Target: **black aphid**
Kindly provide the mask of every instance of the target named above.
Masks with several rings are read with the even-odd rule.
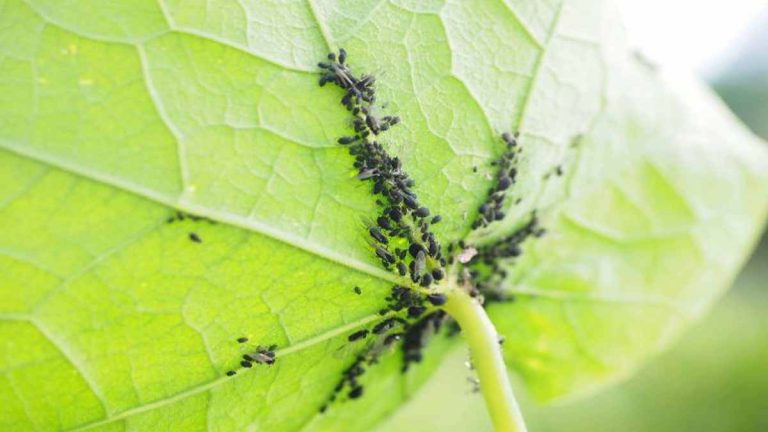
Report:
[[[353,333],[348,336],[348,341],[352,342],[366,337],[368,335],[369,331],[367,329],[363,329]]]
[[[372,332],[375,334],[380,334],[385,332],[389,330],[394,327],[396,321],[394,318],[390,318],[381,322],[373,327]]]
[[[432,224],[436,224],[440,222],[442,219],[443,218],[439,215],[437,215],[433,217],[430,223]]]
[[[415,212],[416,216],[423,218],[428,217],[430,213],[429,209],[425,207],[419,207]]]
[[[249,368],[253,367],[252,366],[252,363],[250,361],[244,360],[240,363],[242,367]]]
[[[230,370],[226,372],[226,375],[231,377],[232,376],[236,375],[236,372],[234,370]]]
[[[190,232],[189,235],[189,239],[194,242],[197,243],[201,243],[202,241],[202,240],[196,233],[192,232]]]
[[[438,306],[445,304],[446,300],[446,298],[444,294],[440,293],[435,293],[433,294],[429,294],[427,297],[428,301],[433,305]]]
[[[363,394],[363,387],[361,386],[356,386],[348,393],[348,397],[351,399],[356,399],[362,396]]]
[[[406,276],[407,274],[407,270],[406,265],[402,262],[398,262],[396,265],[396,267],[400,276]]]
[[[478,209],[478,216],[472,224],[473,229],[484,227],[494,221],[504,219],[504,214],[503,210],[504,204],[504,200],[506,195],[505,191],[515,184],[517,174],[517,170],[515,166],[518,162],[518,156],[521,150],[517,144],[517,134],[514,135],[506,132],[502,134],[503,141],[507,144],[505,152],[498,159],[493,161],[490,165],[498,167],[497,174],[497,180],[489,192],[485,202]]]
[[[359,295],[362,294],[362,291],[360,287],[356,286],[354,288],[354,292]]]
[[[249,339],[246,337],[240,337],[235,340],[239,343],[243,343],[248,342]]]
[[[388,244],[388,239],[376,228],[373,227],[369,229],[369,234],[378,242],[382,244]]]
[[[355,142],[360,140],[360,136],[345,136],[338,139],[338,143],[342,145],[348,145]]]

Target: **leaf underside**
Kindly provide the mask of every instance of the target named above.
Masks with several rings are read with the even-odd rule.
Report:
[[[527,244],[523,256],[510,265],[503,287],[516,301],[489,305],[489,313],[503,335],[508,363],[536,396],[551,398],[575,394],[627,373],[664,345],[723,291],[747,254],[768,208],[768,157],[762,144],[742,127],[704,90],[641,62],[625,48],[614,9],[600,1],[276,1],[154,0],[114,1],[0,0],[0,277],[0,430],[49,430],[337,430],[366,430],[400,405],[423,382],[455,340],[439,339],[429,347],[424,363],[403,375],[398,354],[387,355],[365,376],[366,395],[358,401],[335,403],[324,416],[316,412],[361,347],[347,341],[347,334],[374,322],[395,277],[379,267],[363,229],[377,207],[367,186],[355,180],[350,156],[334,142],[349,130],[337,90],[319,89],[315,64],[334,48],[346,47],[356,69],[377,74],[382,110],[404,118],[383,142],[415,180],[419,199],[444,220],[433,229],[444,243],[466,238],[480,245],[510,234],[536,209],[549,234]],[[472,235],[468,229],[489,187],[490,162],[503,150],[498,133],[521,130],[520,180],[511,191],[506,219]],[[242,353],[234,338],[244,335],[259,343],[279,345],[277,364],[225,377]],[[210,219],[167,222],[177,209]]]

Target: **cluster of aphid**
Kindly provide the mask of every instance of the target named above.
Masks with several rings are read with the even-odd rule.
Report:
[[[441,310],[434,311],[425,315],[429,308],[429,303],[433,306],[442,306],[446,300],[445,295],[440,293],[425,294],[405,287],[395,285],[386,299],[388,303],[387,307],[379,311],[380,316],[406,311],[407,317],[413,319],[419,319],[415,322],[411,322],[399,316],[390,316],[381,320],[370,328],[361,329],[349,334],[347,338],[348,342],[354,342],[366,339],[369,335],[380,337],[379,344],[374,344],[356,357],[355,361],[343,374],[342,378],[335,388],[327,403],[321,407],[320,412],[324,412],[330,403],[336,400],[338,394],[347,389],[347,396],[351,399],[355,399],[361,396],[363,392],[363,387],[357,379],[366,372],[366,367],[377,363],[381,354],[395,343],[403,340],[403,370],[407,370],[410,363],[421,361],[422,357],[421,352],[429,336],[438,330],[445,315]]]
[[[409,277],[412,284],[427,288],[445,277],[446,260],[438,241],[429,227],[441,221],[440,215],[430,217],[429,209],[419,204],[417,196],[411,189],[415,184],[403,170],[399,158],[390,156],[377,140],[377,136],[399,123],[401,118],[394,116],[377,117],[374,107],[376,101],[375,80],[371,75],[354,76],[346,62],[347,52],[340,48],[338,56],[332,53],[327,56],[329,61],[318,64],[324,72],[319,82],[320,87],[331,82],[346,91],[340,102],[352,115],[354,135],[338,138],[338,144],[349,147],[349,152],[355,159],[358,180],[371,182],[373,194],[382,197],[376,202],[380,207],[379,216],[368,227],[368,233],[373,240],[375,253],[386,270],[395,270],[402,277]],[[445,295],[438,293],[427,294],[406,286],[394,285],[387,299],[387,306],[379,311],[380,316],[391,315],[368,329],[361,329],[347,336],[349,342],[361,341],[371,335],[378,337],[378,342],[365,350],[345,372],[329,400],[333,402],[339,393],[346,389],[348,398],[355,399],[363,395],[363,388],[359,381],[367,366],[376,363],[384,349],[403,339],[404,370],[410,362],[421,360],[421,351],[429,331],[437,328],[445,315],[442,311],[428,312],[432,306],[439,306],[445,303]],[[321,412],[327,410],[327,404],[321,407]]]
[[[444,258],[442,248],[430,229],[431,225],[440,222],[440,216],[430,217],[430,211],[419,204],[416,195],[411,189],[415,184],[403,170],[399,158],[388,155],[377,139],[380,134],[401,122],[398,116],[377,116],[374,107],[376,101],[375,78],[370,75],[354,76],[347,63],[347,52],[341,48],[338,54],[328,54],[328,61],[319,63],[323,73],[319,81],[321,87],[331,82],[345,91],[340,103],[352,114],[353,135],[338,138],[338,144],[349,148],[349,152],[355,159],[358,180],[372,182],[372,193],[383,198],[377,200],[380,210],[378,217],[367,226],[376,255],[387,270],[394,270],[402,277],[408,276],[413,285],[428,288],[445,277],[446,264],[453,263],[454,250],[449,244],[448,259]],[[421,362],[423,349],[429,336],[438,331],[446,318],[445,312],[434,308],[445,304],[445,295],[396,284],[387,298],[387,306],[379,311],[383,319],[370,328],[360,329],[346,336],[349,343],[355,343],[376,335],[375,341],[359,354],[353,364],[346,369],[328,401],[333,402],[344,390],[349,399],[357,399],[364,393],[360,378],[369,366],[376,363],[386,347],[402,340],[404,372],[412,362]],[[526,228],[495,244],[475,249],[460,242],[455,252],[460,263],[467,266],[464,272],[472,287],[475,278],[481,279],[478,283],[482,289],[490,285],[488,276],[504,271],[493,260],[518,255],[520,243],[530,236],[542,234],[535,216]],[[492,164],[498,167],[497,179],[486,201],[480,208],[478,219],[473,224],[474,230],[504,217],[503,209],[506,192],[515,182],[517,175],[516,166],[520,152],[516,134],[505,133],[501,136],[506,144],[505,152]],[[481,262],[486,271],[478,272],[473,266]],[[362,290],[356,286],[354,292],[361,295]],[[328,408],[326,404],[321,407],[321,413]]]
[[[266,347],[259,345],[242,355],[242,359],[239,365],[243,368],[251,368],[255,364],[264,364],[269,366],[275,363],[276,359],[276,355],[275,350],[277,349],[277,345],[273,344]],[[246,337],[240,337],[235,340],[241,344],[247,343],[249,339]],[[226,372],[227,377],[236,375],[236,370],[230,370]]]
[[[542,237],[547,231],[540,226],[537,214],[533,212],[529,221],[513,233],[493,243],[478,247],[475,259],[473,259],[468,275],[471,279],[476,294],[482,294],[485,302],[513,300],[509,296],[498,290],[499,282],[506,278],[507,274],[500,264],[503,260],[519,257],[522,253],[522,244],[531,237]]]
[[[506,149],[499,159],[491,163],[498,168],[496,181],[490,191],[487,199],[479,208],[478,218],[473,222],[472,227],[474,229],[487,226],[494,221],[503,219],[505,215],[503,210],[506,191],[515,183],[517,175],[517,169],[516,167],[521,149],[518,145],[517,140],[519,133],[511,134],[506,132],[501,136],[506,145]]]
[[[340,101],[353,116],[352,125],[356,134],[339,138],[337,143],[349,147],[349,153],[355,157],[354,167],[358,170],[358,179],[373,182],[373,193],[385,199],[377,201],[382,208],[376,222],[367,229],[375,244],[374,251],[386,269],[395,269],[401,277],[409,275],[413,283],[426,287],[444,278],[446,262],[439,243],[430,229],[430,225],[440,222],[440,216],[430,217],[429,209],[419,204],[417,196],[411,189],[415,184],[402,169],[399,158],[390,156],[376,139],[378,135],[401,121],[398,116],[384,116],[380,118],[375,115],[375,80],[371,75],[355,76],[346,63],[347,52],[340,48],[338,56],[332,53],[328,55],[329,62],[320,62],[319,67],[325,71],[318,84],[334,83],[346,92]]]

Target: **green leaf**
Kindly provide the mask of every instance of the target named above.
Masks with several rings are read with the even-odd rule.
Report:
[[[536,208],[549,235],[530,243],[503,286],[518,299],[488,309],[503,335],[511,367],[543,398],[572,393],[627,372],[673,337],[723,291],[746,255],[768,208],[768,157],[764,148],[703,90],[650,69],[626,53],[613,9],[597,0],[560,2],[508,1],[458,2],[372,1],[236,2],[193,0],[78,1],[0,0],[0,370],[0,427],[15,430],[166,430],[339,430],[365,430],[396,408],[433,370],[454,340],[438,340],[428,350],[425,363],[402,375],[399,355],[388,355],[365,376],[366,394],[360,401],[335,403],[324,416],[317,412],[359,350],[345,336],[376,319],[394,276],[379,267],[365,236],[365,220],[375,215],[375,198],[355,177],[350,157],[334,140],[349,131],[339,91],[318,88],[315,65],[331,48],[347,47],[354,69],[379,75],[379,100],[404,119],[383,141],[415,180],[420,200],[445,220],[434,229],[443,243],[464,238],[490,184],[484,174],[502,149],[498,133],[521,129],[524,155],[512,197],[523,200],[507,212],[507,218],[470,238],[484,243],[511,233]],[[224,372],[236,366],[241,349],[233,340],[242,334],[261,344],[279,344],[277,364],[225,377]],[[166,221],[176,209],[204,216],[207,220]],[[551,174],[558,164],[565,169],[562,178]],[[189,241],[193,231],[203,242]]]

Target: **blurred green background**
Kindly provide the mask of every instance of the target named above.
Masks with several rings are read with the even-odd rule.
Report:
[[[685,431],[708,432],[768,432],[768,236],[764,236],[756,251],[730,291],[703,320],[694,325],[673,348],[655,358],[627,381],[588,398],[552,406],[537,406],[515,385],[530,432],[616,432],[660,432]],[[464,364],[467,355],[466,348],[458,348],[416,397],[379,428],[377,432],[403,431],[424,432],[451,431],[490,431],[491,427],[480,395],[471,391],[470,375]],[[733,51],[731,58],[709,82],[736,114],[756,133],[768,140],[768,11],[755,20]]]

